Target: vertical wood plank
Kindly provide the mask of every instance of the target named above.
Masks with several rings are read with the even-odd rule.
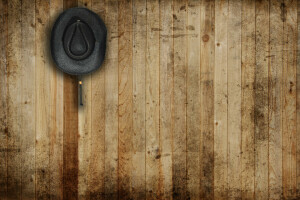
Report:
[[[105,120],[106,118],[105,125],[105,195],[106,199],[117,199],[118,197],[118,142],[118,35],[118,0],[108,0],[107,3],[106,10],[108,14],[106,16],[106,24],[108,32],[107,46],[106,55],[105,82]]]
[[[215,14],[214,16],[215,9],[213,1],[207,1],[203,0],[201,5],[200,34],[199,36],[201,40],[200,46],[200,77],[193,81],[194,82],[200,78],[200,105],[201,103],[200,110],[200,149],[201,153],[200,158],[200,197],[204,199],[213,199],[214,195],[213,185],[214,179],[214,79],[215,39],[214,24]],[[188,73],[188,80],[190,79],[190,75]],[[188,95],[190,90],[188,86]],[[196,125],[199,121],[193,123]]]
[[[160,49],[160,150],[161,162],[160,175],[161,199],[172,199],[172,175],[173,177],[172,168],[172,146],[174,120],[173,117],[174,101],[173,97],[174,89],[174,76],[174,60],[173,37],[173,0],[161,0],[160,3],[160,39],[159,43]]]
[[[0,27],[0,111],[1,109],[0,118],[0,199],[7,200],[7,135],[8,131],[7,126],[7,62],[6,57],[7,35],[7,27],[8,29],[7,16],[8,15],[7,6],[8,2],[4,0],[0,2],[0,23],[2,24]]]
[[[89,180],[88,184],[89,188],[89,197],[87,198],[94,199],[104,199],[104,186],[105,148],[105,125],[106,121],[105,116],[105,70],[107,66],[105,63],[101,68],[92,74],[91,81],[92,86],[91,91],[92,95],[91,104],[92,109],[91,112],[91,144],[90,142],[91,153],[88,172],[89,176]],[[92,0],[92,5],[93,11],[99,15],[104,21],[106,14],[105,7],[105,1]]]
[[[201,111],[200,88],[200,60],[201,60],[199,54],[201,49],[200,44],[200,25],[199,21],[200,17],[200,11],[201,1],[195,0],[189,0],[187,4],[188,17],[186,26],[188,38],[187,61],[188,62],[187,69],[187,120],[187,187],[187,191],[186,198],[194,199],[198,199],[200,195],[199,187],[200,185],[200,139],[199,135],[201,126],[199,122],[200,122]],[[201,69],[205,69],[210,67],[209,63],[206,59],[206,63],[202,63],[206,66]],[[209,45],[206,51],[209,55],[211,50]],[[212,166],[206,166],[208,171],[210,170]],[[208,55],[208,59],[210,62],[211,57]],[[207,109],[211,109],[210,104],[209,104]],[[211,97],[208,93],[207,99]],[[203,181],[202,185],[205,185],[205,181]],[[204,60],[207,56],[203,56]],[[203,162],[202,166],[206,165]],[[213,149],[213,145],[212,147],[209,149]],[[202,56],[204,51],[202,51]],[[206,86],[210,86],[208,85],[204,84]],[[208,172],[208,177],[210,174]],[[209,20],[206,21],[210,22]],[[213,121],[212,124],[213,127]]]
[[[269,55],[269,1],[256,1],[256,60],[255,83],[255,113],[254,111],[255,123],[255,199],[268,199],[268,77]]]
[[[63,199],[78,199],[78,81],[77,77],[65,74],[64,75],[64,81],[63,85],[64,89],[63,95],[64,107],[64,123],[63,128],[64,132],[63,141]],[[63,5],[64,10],[72,7],[76,7],[78,4],[77,0],[64,0]]]
[[[228,186],[228,199],[241,199],[241,98],[241,32],[241,1],[237,0],[229,0],[228,33],[228,120]]]
[[[296,198],[296,113],[296,65],[297,59],[296,55],[297,47],[297,2],[290,0],[285,0],[281,7],[282,7],[283,11],[283,29],[284,33],[283,70],[283,86],[282,90],[283,94],[283,110],[282,115],[283,119],[282,130],[283,128],[282,139],[283,155],[282,159],[283,165],[283,178],[282,176],[283,184],[283,198],[288,199]]]
[[[49,70],[50,80],[50,106],[50,118],[47,122],[50,124],[49,137],[50,141],[49,146],[49,166],[50,180],[49,185],[50,195],[50,199],[63,199],[63,136],[63,123],[64,119],[63,112],[64,112],[63,107],[63,72],[57,69],[51,57],[48,49],[47,59],[48,59],[50,71]],[[49,26],[47,30],[48,37],[50,37],[50,32],[53,25],[58,16],[63,10],[63,0],[52,0],[49,7],[50,11],[49,16],[50,14]]]
[[[50,181],[49,185],[50,191],[50,199],[63,199],[63,123],[64,119],[63,98],[63,89],[64,91],[63,82],[63,72],[57,69],[53,61],[48,53],[50,61],[50,66],[51,70],[50,82],[51,87],[50,89],[51,101],[50,99],[51,124],[52,128],[49,135],[50,139],[50,148],[49,153],[50,155],[49,159],[50,165],[49,164],[50,176]],[[51,29],[50,29],[53,25],[58,16],[63,10],[63,0],[51,0],[50,7],[50,26],[48,30],[49,34]]]
[[[49,1],[36,1],[36,22],[35,20],[36,28],[36,41],[35,45],[36,51],[36,80],[35,84],[36,90],[36,108],[35,106],[36,114],[36,140],[35,151],[36,159],[35,157],[36,175],[36,199],[49,199],[49,191],[50,193],[49,184],[50,180],[49,161],[49,142],[50,128],[52,127],[47,124],[51,124],[50,115],[50,75],[49,52],[47,39],[50,35],[48,30],[50,27],[49,25],[50,5]]]
[[[275,1],[270,1],[270,48],[270,56],[269,79],[269,199],[282,199],[282,108],[282,104],[281,106],[282,98],[282,78],[283,46],[283,29],[282,12],[281,8],[283,1],[281,0]]]
[[[186,195],[186,179],[187,177],[186,168],[186,105],[187,101],[186,96],[187,90],[186,86],[187,56],[186,44],[187,44],[186,28],[187,22],[187,1],[183,0],[174,0],[174,19],[173,23],[174,39],[174,107],[177,109],[174,109],[174,121],[173,144],[173,199],[183,199]]]
[[[78,130],[79,134],[78,143],[78,199],[84,199],[88,198],[89,190],[89,180],[92,176],[89,170],[89,163],[92,162],[91,153],[92,131],[92,82],[91,77],[93,75],[89,74],[81,77],[83,90],[83,104],[85,105],[79,107],[78,112]],[[78,6],[90,9],[92,9],[92,0],[78,0]]]
[[[21,58],[21,1],[17,0],[8,1],[8,28],[7,55],[7,196],[11,199],[21,199],[21,142],[21,129],[20,131],[21,123],[21,86],[21,72],[22,74]]]
[[[241,41],[242,57],[242,104],[241,113],[242,111],[241,126],[241,132],[242,136],[241,141],[242,145],[241,170],[241,181],[242,199],[254,199],[254,175],[255,167],[254,140],[254,109],[255,93],[254,89],[255,73],[255,1],[247,0],[242,2],[242,37]]]
[[[131,186],[133,182],[131,172],[132,174],[132,155],[133,139],[132,135],[133,131],[133,117],[132,113],[133,109],[133,87],[132,83],[133,79],[132,54],[132,0],[120,0],[118,8],[119,13],[118,16],[118,26],[119,38],[118,49],[119,81],[119,104],[118,102],[119,110],[119,139],[118,178],[118,187],[119,197],[126,199],[131,198]]]
[[[1,109],[0,118],[0,199],[7,200],[7,135],[8,131],[7,124],[7,62],[6,57],[7,35],[7,31],[8,26],[7,19],[7,13],[8,15],[7,7],[8,1],[0,1],[0,22],[3,26],[0,26],[0,111]]]
[[[300,26],[300,1],[297,1],[297,29],[298,33],[297,48],[297,67],[296,72],[297,78],[296,76],[297,81],[296,85],[297,89],[296,91],[297,97],[297,128],[296,126],[297,132],[297,176],[297,196],[299,199],[300,195],[300,50]]]
[[[133,199],[146,199],[146,156],[145,152],[146,148],[146,92],[146,57],[147,47],[146,49],[147,41],[144,39],[147,38],[147,2],[143,0],[137,0],[133,2],[133,71],[133,159],[133,171],[132,175],[133,181],[132,185],[133,189],[132,194]]]
[[[51,89],[50,87],[51,94],[50,92],[51,98],[50,102],[51,124],[52,128],[49,135],[50,139],[50,148],[49,152],[50,156],[49,160],[50,164],[49,166],[50,174],[50,181],[49,185],[50,191],[50,199],[63,199],[63,123],[64,119],[63,96],[64,89],[63,84],[63,72],[57,69],[53,61],[48,53],[50,61],[50,65],[51,71],[50,81]],[[63,0],[51,0],[50,9],[50,26],[48,30],[50,34],[50,27],[52,27],[59,14],[63,11]]]
[[[146,97],[146,149],[147,152],[146,157],[146,198],[149,199],[160,198],[161,192],[160,193],[159,180],[160,155],[159,128],[159,80],[160,76],[159,71],[159,1],[155,0],[147,0],[147,37],[146,66],[146,83],[145,87]]]
[[[227,57],[228,41],[227,42],[228,34],[227,28],[228,18],[228,1],[215,0],[215,66],[218,66],[218,70],[215,70],[215,74],[214,95],[214,117],[215,121],[214,132],[214,199],[228,199],[228,171],[227,167],[228,163],[227,156],[228,148],[227,144],[228,138],[227,126],[228,104],[228,90],[227,86],[228,80],[227,67],[228,61]]]
[[[24,0],[22,3],[22,26],[21,24],[22,32],[22,44],[21,42],[22,48],[21,54],[22,64],[22,68],[21,77],[22,77],[20,89],[21,89],[21,107],[22,111],[21,116],[21,127],[22,131],[21,138],[21,161],[22,167],[21,171],[22,199],[35,199],[35,131],[35,111],[35,44],[35,5],[32,5],[32,1],[28,0]]]

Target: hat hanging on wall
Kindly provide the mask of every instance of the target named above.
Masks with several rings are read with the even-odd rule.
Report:
[[[72,8],[63,12],[56,21],[52,29],[51,38],[51,51],[52,57],[57,67],[64,72],[73,75],[81,77],[83,75],[88,74],[98,69],[103,62],[105,54],[107,30],[105,24],[97,14],[85,8]],[[80,97],[80,103],[82,106],[82,82],[79,77]]]

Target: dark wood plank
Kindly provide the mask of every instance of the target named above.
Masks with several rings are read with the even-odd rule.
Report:
[[[7,32],[8,27],[7,18],[8,10],[7,6],[8,2],[3,0],[4,1],[0,1],[0,25],[1,23],[0,30],[0,111],[1,109],[0,118],[0,199],[7,199],[7,135],[8,131],[7,126],[7,75],[6,77],[7,71],[6,49],[7,43]]]
[[[22,106],[21,97],[21,75],[22,71],[21,46],[22,42],[21,41],[22,36],[21,29],[21,0],[13,0],[8,2],[8,33],[7,38],[8,38],[6,51],[7,55],[7,194],[8,198],[13,199],[21,199],[21,148],[20,150],[21,144],[21,104]]]
[[[63,152],[63,199],[78,199],[78,77],[64,74],[64,98],[64,123]],[[77,7],[78,3],[77,0],[64,0],[63,5],[64,10],[73,7]]]

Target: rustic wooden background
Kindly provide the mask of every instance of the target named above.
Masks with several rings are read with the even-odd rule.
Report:
[[[292,0],[214,0],[119,0],[0,0],[0,200],[34,199],[201,199],[300,199],[300,79],[300,39],[300,1]],[[108,30],[107,52],[105,64],[100,70],[84,78],[84,107],[78,106],[77,78],[63,74],[55,68],[49,53],[50,30],[56,18],[63,10],[75,6],[87,7],[99,14],[106,23]]]

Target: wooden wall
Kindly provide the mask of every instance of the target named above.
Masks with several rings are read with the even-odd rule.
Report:
[[[288,0],[146,0],[0,0],[0,200],[36,199],[189,199],[300,199],[300,50],[300,1]],[[77,78],[59,72],[53,64],[49,51],[50,30],[56,18],[63,10],[74,6],[87,7],[101,16],[108,28],[107,50],[105,63],[101,69],[83,78],[84,106],[78,106]]]

